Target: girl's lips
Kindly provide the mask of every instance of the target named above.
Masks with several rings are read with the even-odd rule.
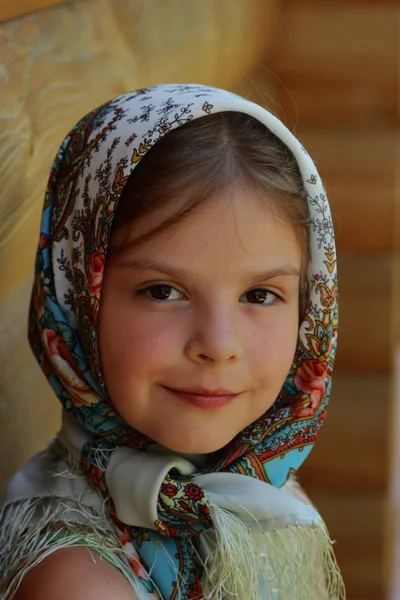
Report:
[[[203,394],[181,391],[165,387],[166,390],[182,400],[200,408],[207,409],[218,408],[226,405],[234,400],[239,394],[222,394],[215,395]]]

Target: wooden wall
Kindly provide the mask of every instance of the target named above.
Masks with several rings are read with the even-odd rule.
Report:
[[[390,414],[390,462],[388,496],[388,508],[386,517],[387,545],[385,572],[388,583],[388,600],[397,600],[400,596],[400,461],[400,138],[399,138],[396,151],[396,184],[394,228],[395,232],[395,244],[393,282],[392,323],[392,339],[394,370],[394,384],[392,390],[392,400]],[[399,63],[399,77],[400,75],[400,61]]]
[[[277,88],[277,97],[287,121],[295,126],[306,147],[317,159],[320,172],[324,178],[335,217],[339,255],[340,317],[338,356],[330,412],[322,436],[300,474],[300,479],[326,519],[332,535],[337,541],[337,555],[343,571],[349,598],[356,600],[380,600],[385,597],[388,579],[384,577],[386,506],[387,501],[393,356],[392,336],[394,312],[399,313],[400,295],[394,308],[392,292],[394,272],[395,224],[400,212],[395,213],[398,130],[399,3],[394,1],[352,1],[284,0],[281,5],[280,35],[276,36],[269,66],[282,82]]]

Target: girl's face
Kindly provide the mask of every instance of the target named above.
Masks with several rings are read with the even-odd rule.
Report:
[[[132,241],[158,225],[168,214],[168,207],[161,213],[148,215],[113,234],[103,280],[99,328],[102,365],[110,396],[116,408],[127,423],[163,446],[180,453],[210,453],[223,447],[243,429],[262,415],[275,401],[288,374],[294,355],[298,333],[299,285],[302,251],[293,226],[279,219],[264,206],[251,190],[237,189],[218,196],[176,226],[136,246],[114,253],[112,248],[128,235]]]

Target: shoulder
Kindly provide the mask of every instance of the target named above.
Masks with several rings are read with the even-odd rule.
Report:
[[[46,558],[26,574],[12,600],[116,600],[137,600],[137,597],[130,584],[121,572],[108,561],[101,558],[98,554],[83,547],[72,547],[58,550]]]

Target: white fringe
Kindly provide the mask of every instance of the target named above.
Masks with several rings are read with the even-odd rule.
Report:
[[[41,562],[48,556],[60,549],[81,546],[86,547],[95,552],[118,568],[129,581],[139,600],[148,600],[149,596],[130,566],[126,558],[124,549],[105,514],[99,512],[74,500],[52,496],[44,498],[40,497],[9,502],[0,508],[0,600],[11,600],[26,573]],[[55,523],[63,523],[63,529],[43,532],[44,529]]]
[[[211,554],[203,562],[205,573],[203,585],[204,597],[208,600],[226,600],[234,598],[238,600],[336,600],[345,599],[345,588],[328,533],[324,524],[306,525],[295,524],[284,528],[270,531],[251,531],[233,514],[213,504],[211,514],[214,525],[214,533],[205,535],[206,543]]]
[[[210,511],[215,528],[209,533],[203,534],[200,539],[207,550],[199,559],[205,570],[202,583],[204,600],[337,600],[345,599],[345,590],[328,533],[323,523],[312,525],[297,524],[270,531],[249,531],[245,524],[233,514],[213,504]],[[26,573],[52,553],[62,548],[82,546],[94,551],[118,568],[129,581],[139,600],[148,600],[149,596],[130,566],[124,549],[106,513],[87,506],[75,500],[52,496],[13,501],[0,508],[0,600],[11,600]],[[53,523],[63,523],[64,529],[43,533],[44,529]]]

